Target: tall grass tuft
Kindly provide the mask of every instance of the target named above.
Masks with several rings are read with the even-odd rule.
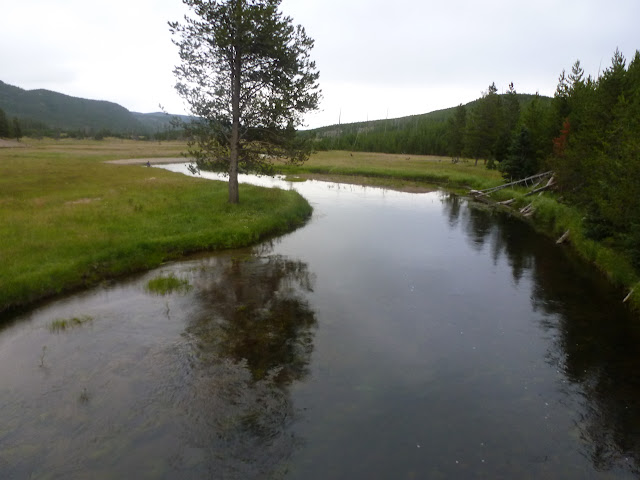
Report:
[[[49,325],[49,331],[56,333],[62,332],[75,327],[81,326],[93,320],[93,317],[86,315],[78,317],[64,318],[59,318],[52,321]]]
[[[186,292],[190,290],[191,286],[187,280],[178,278],[172,273],[166,276],[160,276],[152,279],[147,283],[146,288],[148,292],[163,296],[175,292]]]

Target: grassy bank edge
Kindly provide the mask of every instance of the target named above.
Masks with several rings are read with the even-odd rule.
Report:
[[[270,239],[290,232],[304,225],[311,217],[313,209],[307,200],[295,191],[285,192],[290,198],[286,204],[274,205],[269,215],[256,218],[251,227],[240,232],[223,230],[215,238],[205,239],[202,235],[181,237],[177,243],[171,237],[141,240],[135,245],[128,244],[124,249],[116,248],[81,259],[71,267],[67,264],[60,268],[45,271],[32,283],[23,285],[11,292],[0,292],[0,321],[44,301],[96,286],[102,283],[153,269],[169,261],[179,260],[198,253],[213,252],[249,247]],[[269,188],[249,186],[252,191],[269,191]],[[265,206],[269,200],[267,194],[263,200]]]
[[[625,290],[621,300],[625,299],[636,313],[640,313],[640,277],[625,254],[594,240],[587,238],[583,224],[584,213],[577,208],[562,203],[552,194],[547,193],[543,195],[532,199],[526,198],[515,203],[520,208],[531,203],[535,210],[532,216],[530,223],[536,230],[552,238],[557,239],[569,230],[569,235],[566,242],[580,257],[592,264],[606,276],[612,284]]]
[[[494,201],[515,200],[510,206],[495,206],[507,212],[528,223],[533,229],[557,241],[565,232],[569,231],[569,235],[563,243],[571,248],[584,260],[593,265],[614,285],[624,291],[620,301],[626,299],[633,311],[640,314],[640,273],[633,267],[629,258],[623,253],[602,243],[588,238],[583,225],[585,213],[578,208],[561,202],[557,195],[552,192],[545,192],[541,195],[531,196],[525,196],[528,190],[520,188],[513,189],[509,188],[496,192],[492,195]],[[527,217],[520,214],[519,210],[529,205],[533,206],[533,214]]]
[[[374,168],[315,166],[306,166],[282,166],[278,168],[278,173],[288,175],[298,175],[328,179],[340,178],[345,179],[353,178],[355,183],[361,184],[364,180],[368,185],[385,187],[390,186],[401,189],[418,185],[436,186],[460,192],[470,188],[481,190],[499,185],[499,182],[465,173],[449,172],[409,171],[400,169],[394,170]]]

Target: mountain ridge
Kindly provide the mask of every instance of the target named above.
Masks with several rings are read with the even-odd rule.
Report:
[[[28,90],[0,81],[0,107],[8,117],[17,117],[21,122],[42,124],[51,129],[61,131],[83,131],[87,133],[102,131],[108,131],[119,134],[141,135],[170,129],[171,115],[159,112],[145,113],[133,112],[114,102],[81,98],[45,89],[38,89]],[[178,116],[182,118],[189,118],[185,116]]]

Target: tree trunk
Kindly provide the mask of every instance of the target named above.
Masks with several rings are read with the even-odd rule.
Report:
[[[240,98],[241,76],[241,55],[236,47],[233,61],[232,76],[232,127],[230,143],[230,163],[229,168],[228,203],[235,204],[239,203],[238,166],[239,155],[240,125]]]

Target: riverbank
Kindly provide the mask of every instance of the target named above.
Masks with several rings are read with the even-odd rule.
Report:
[[[465,196],[470,189],[481,190],[497,186],[505,183],[498,171],[486,169],[482,164],[475,166],[473,161],[463,161],[453,164],[449,158],[426,156],[392,155],[373,153],[351,152],[319,152],[301,167],[282,166],[280,172],[303,180],[309,178],[390,188],[403,191],[425,191],[436,186]],[[524,188],[508,188],[493,194],[494,201],[515,200],[510,206],[496,206],[504,211],[517,216],[541,233],[556,239],[566,232],[570,232],[564,243],[572,248],[585,260],[595,265],[610,281],[621,289],[621,300],[626,300],[633,310],[640,311],[640,276],[624,253],[615,250],[602,243],[591,240],[586,236],[582,224],[585,214],[574,207],[562,203],[553,192],[546,192],[542,195],[524,197],[528,190]],[[528,205],[530,214],[525,216],[519,211]]]
[[[152,143],[108,139],[104,141],[50,140],[25,140],[21,148],[0,150],[0,300],[0,313],[15,309],[57,295],[94,285],[109,279],[156,267],[164,262],[197,252],[248,246],[268,237],[286,232],[302,224],[309,218],[312,208],[297,192],[241,186],[241,205],[228,205],[226,183],[197,179],[139,165],[112,165],[104,161],[126,158],[177,158],[185,146],[177,142]]]
[[[482,164],[475,166],[473,161],[463,160],[455,164],[447,157],[416,155],[406,155],[337,151],[316,152],[310,159],[301,166],[277,165],[278,173],[294,176],[304,179],[311,178],[348,183],[362,184],[407,191],[422,191],[431,189],[435,186],[462,193],[469,188],[482,189],[493,187],[502,183],[501,175],[495,170],[488,170]]]
[[[576,207],[565,204],[560,201],[557,195],[552,192],[547,192],[539,196],[525,197],[525,189],[517,189],[510,194],[515,201],[508,208],[510,212],[530,223],[533,228],[555,239],[560,243],[570,246],[578,255],[601,271],[612,283],[621,289],[621,301],[628,303],[633,310],[640,313],[640,276],[625,253],[610,247],[603,242],[599,242],[588,238],[583,223],[586,214]],[[526,208],[529,213],[523,216],[521,210]],[[502,199],[510,193],[505,191]]]
[[[182,177],[157,169],[148,169],[141,165],[182,161],[185,144],[178,142],[141,142],[111,139],[96,141],[24,139],[20,148],[0,149],[0,279],[0,312],[97,283],[106,279],[155,267],[162,262],[198,251],[246,246],[272,235],[287,231],[303,223],[312,212],[309,203],[294,192],[269,191],[249,186],[242,186],[242,204],[235,207],[226,204],[226,183]],[[499,173],[467,160],[453,164],[449,158],[353,152],[319,152],[301,167],[279,166],[279,170],[293,181],[309,179],[373,186],[411,192],[421,192],[442,188],[461,194],[500,185],[503,181]],[[496,200],[516,198],[509,211],[530,223],[532,227],[556,239],[570,229],[568,242],[584,259],[594,264],[615,284],[627,293],[634,289],[628,300],[633,309],[640,310],[640,278],[624,255],[585,237],[582,228],[583,214],[574,208],[563,204],[549,191],[542,196],[524,197],[525,189],[506,189],[496,193]],[[524,218],[518,210],[531,202],[533,214]]]

